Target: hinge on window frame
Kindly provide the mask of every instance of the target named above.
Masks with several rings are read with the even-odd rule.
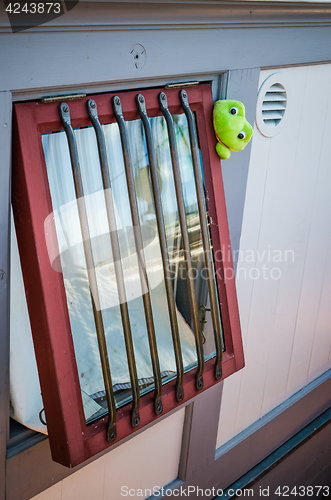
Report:
[[[173,83],[165,85],[165,89],[180,88],[187,87],[191,87],[199,85],[201,83],[198,81],[192,81],[190,82],[185,82]]]
[[[78,94],[64,95],[52,96],[48,96],[41,98],[41,103],[50,103],[66,101],[70,101],[82,99],[86,97],[86,93],[82,93]]]

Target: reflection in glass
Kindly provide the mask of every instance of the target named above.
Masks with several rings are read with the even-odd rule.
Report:
[[[82,200],[76,201],[67,140],[63,131],[42,136],[53,210],[45,222],[45,237],[52,267],[63,275],[86,420],[90,421],[102,415],[106,408],[105,394],[83,249],[77,206]],[[109,232],[95,133],[92,127],[75,130],[84,189],[84,202],[86,206],[100,299],[99,307],[102,311],[113,384],[117,405],[126,404],[130,399],[130,383]],[[147,270],[161,371],[164,382],[177,375],[166,296],[162,263],[144,134],[140,119],[126,123],[128,132]],[[153,376],[138,268],[120,138],[117,123],[102,126],[105,136],[116,219],[140,389],[143,393],[153,388]],[[186,275],[166,124],[163,117],[154,117],[151,122],[171,269],[172,282],[177,308],[177,315],[185,370],[195,367],[196,355],[194,336],[191,327],[191,313],[188,299]],[[200,308],[208,308],[208,287],[205,279],[203,251],[187,125],[185,115],[173,115],[179,157],[198,304]],[[213,356],[214,348],[212,329],[203,347],[206,358]],[[202,322],[205,332],[210,330],[210,314],[206,312],[206,327]]]

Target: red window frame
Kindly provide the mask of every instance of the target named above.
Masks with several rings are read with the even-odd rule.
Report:
[[[62,274],[53,270],[48,255],[44,233],[44,220],[53,211],[41,138],[41,134],[63,130],[58,110],[58,103],[27,102],[15,105],[14,133],[13,192],[13,208],[24,281],[51,449],[53,460],[69,467],[77,465],[111,445],[106,439],[107,416],[89,425],[86,424],[81,397],[80,387]],[[244,360],[232,259],[220,161],[215,151],[215,139],[212,123],[213,102],[210,84],[202,84],[195,87],[186,89],[191,110],[195,112],[204,171],[210,217],[214,222],[211,226],[213,249],[222,259],[217,258],[215,264],[225,346],[222,380],[244,366]],[[186,402],[198,394],[195,385],[195,368],[184,375],[184,400],[179,404],[175,398],[175,379],[162,387],[163,414]],[[81,100],[70,102],[71,123],[75,127],[91,126],[86,109],[87,97]],[[112,94],[94,95],[101,124],[116,122],[111,103]],[[130,424],[130,404],[117,411],[117,442],[135,431]],[[135,99],[137,91],[120,93],[125,121],[139,119]],[[157,418],[153,410],[153,392],[141,398],[140,415],[142,428]],[[145,98],[147,111],[150,117],[161,115],[157,98],[161,89],[141,90]],[[182,114],[178,89],[165,90],[171,114]],[[214,359],[205,363],[203,391],[218,382],[214,379]]]

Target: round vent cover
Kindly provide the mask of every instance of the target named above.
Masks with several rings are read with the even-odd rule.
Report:
[[[279,133],[283,129],[289,114],[289,84],[285,75],[281,73],[274,73],[265,80],[261,86],[258,94],[256,118],[256,122],[261,134],[267,137],[272,137]]]

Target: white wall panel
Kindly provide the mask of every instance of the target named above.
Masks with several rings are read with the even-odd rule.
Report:
[[[146,489],[146,497],[150,496],[149,489],[153,492],[154,487],[162,487],[177,478],[182,438],[185,409],[181,409],[142,433],[96,460],[82,469],[34,497],[33,500],[111,500],[127,496],[131,498],[145,498],[144,494]]]
[[[322,65],[280,69],[288,77],[292,90],[292,108],[285,128],[272,139],[264,138],[255,126],[249,171],[237,276],[237,288],[245,352],[246,366],[242,372],[224,382],[217,447],[222,445],[303,387],[330,367],[330,333],[331,317],[330,310],[331,252],[330,248],[331,214],[331,177],[329,143],[331,131],[330,119],[331,65]],[[260,84],[268,76],[277,70],[261,71]],[[255,277],[251,268],[255,268]]]
[[[302,104],[304,111],[298,141],[297,163],[300,167],[300,171],[293,189],[293,198],[296,202],[296,206],[298,218],[296,238],[295,243],[299,245],[302,240],[307,240],[304,271],[300,294],[300,300],[295,331],[287,389],[287,397],[300,389],[307,379],[310,359],[314,341],[314,335],[321,296],[331,221],[330,216],[330,196],[325,196],[325,187],[330,190],[331,182],[330,157],[326,158],[325,153],[329,148],[329,137],[331,130],[329,122],[330,107],[328,110],[328,102],[330,94],[331,76],[330,65],[313,68],[307,68],[306,84]],[[318,96],[323,102],[322,113],[313,96]]]
[[[326,266],[324,274],[324,280],[321,298],[319,305],[319,310],[316,324],[314,342],[313,348],[311,354],[310,364],[308,378],[308,382],[314,379],[319,375],[320,371],[326,371],[331,364],[330,354],[331,356],[331,337],[330,333],[331,317],[330,296],[331,298],[331,241],[328,242],[328,252]]]
[[[246,201],[244,212],[243,227],[246,227],[246,220],[251,222],[249,223],[250,231],[242,231],[241,242],[241,248],[251,248],[255,249],[258,243],[262,210],[264,198],[264,192],[267,170],[267,162],[263,161],[263,158],[269,158],[270,140],[267,139],[261,142],[261,160],[250,164],[247,191],[248,193],[254,189],[254,193],[249,204]],[[223,443],[231,437],[236,434],[235,429],[237,409],[239,402],[239,395],[244,371],[240,371],[229,378],[224,382],[223,391],[218,438],[217,442]],[[254,281],[249,279],[241,279],[242,271],[239,270],[244,267],[242,260],[239,255],[238,262],[237,276],[239,276],[237,283],[237,289],[244,348],[246,355],[246,364],[245,373],[247,368],[247,337],[251,306],[252,294],[254,285]],[[251,262],[245,262],[245,266],[248,274],[255,266],[255,259]],[[253,150],[255,143],[253,142],[251,155],[254,154]]]

